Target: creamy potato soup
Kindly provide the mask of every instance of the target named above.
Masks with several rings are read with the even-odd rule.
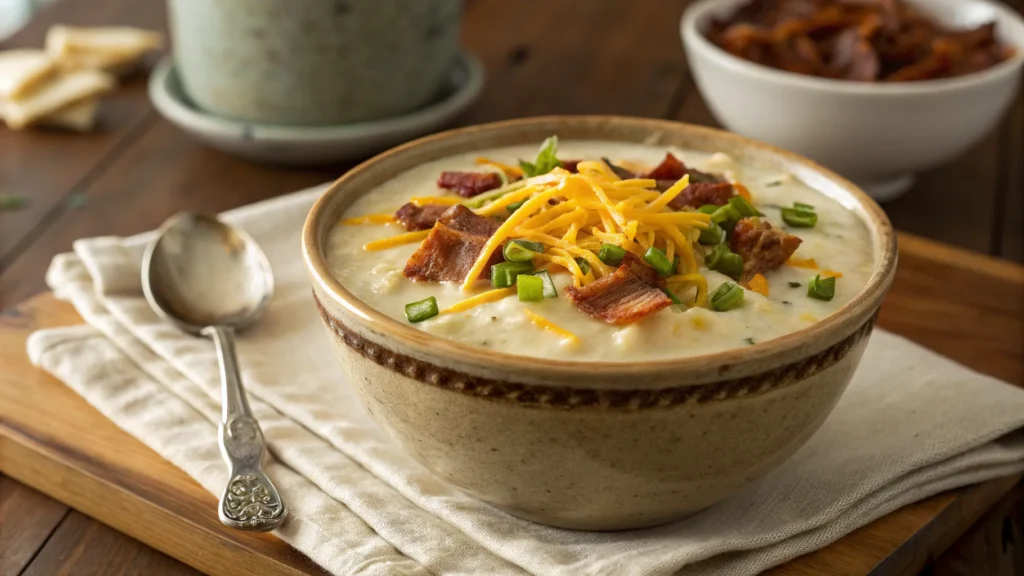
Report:
[[[444,338],[505,353],[557,359],[604,361],[633,361],[686,357],[752,345],[799,330],[830,315],[861,291],[871,273],[873,257],[867,228],[855,214],[777,169],[741,163],[726,155],[645,145],[549,139],[539,149],[534,145],[481,150],[421,165],[398,175],[354,203],[330,233],[326,256],[334,276],[359,299],[391,318]]]

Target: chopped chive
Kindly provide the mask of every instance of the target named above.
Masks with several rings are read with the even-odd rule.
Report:
[[[706,204],[701,206],[698,210],[698,212],[706,214],[712,214],[720,208],[718,205],[710,204]]]
[[[732,251],[724,244],[719,244],[709,253],[705,260],[705,264],[709,269],[718,271],[737,280],[743,272],[743,262],[742,257]]]
[[[524,199],[519,201],[512,203],[506,206],[507,212],[513,213],[517,210],[524,204],[528,201],[528,199]]]
[[[418,323],[439,315],[438,305],[435,297],[432,296],[426,299],[405,305],[405,314],[409,323]]]
[[[505,244],[503,251],[503,255],[506,261],[511,262],[530,262],[535,254],[544,251],[544,246],[540,243],[521,240],[513,240]]]
[[[581,257],[576,257],[574,259],[583,274],[585,275],[589,273],[591,269],[589,262],[585,258]]]
[[[543,270],[534,274],[534,275],[542,280],[543,284],[543,298],[556,298],[558,294],[557,289],[548,271],[547,270]]]
[[[788,282],[788,283],[791,288],[797,288],[802,286],[803,285],[799,282],[793,281]]]
[[[753,207],[746,199],[741,196],[735,196],[729,199],[729,204],[743,217],[747,217],[762,216],[763,214]]]
[[[799,228],[807,228],[814,227],[817,222],[817,215],[814,211],[796,208],[783,208],[781,211],[782,218],[785,223],[791,226]]]
[[[782,304],[786,305],[790,305],[793,304],[789,301],[784,300],[783,299]]]
[[[766,187],[773,187],[780,186],[782,183],[782,181],[774,181],[772,182],[768,183],[767,182]]]
[[[799,209],[801,209],[809,211],[815,211],[815,207],[812,205],[799,202],[794,202],[794,208]]]
[[[747,337],[746,339],[745,337],[745,342],[749,345],[754,345],[756,344],[755,340],[751,337]]]
[[[742,216],[734,206],[730,204],[727,204],[720,207],[714,212],[711,215],[711,220],[716,223],[725,227],[732,228],[734,224],[740,220]]]
[[[491,266],[491,283],[494,288],[503,288],[510,287],[516,283],[517,277],[521,274],[527,274],[533,271],[533,265],[529,262],[503,262]]]
[[[543,293],[544,287],[544,282],[539,276],[524,275],[519,276],[516,282],[518,298],[521,301],[541,301],[544,297]]]
[[[665,288],[661,288],[661,291],[672,301],[673,305],[683,305],[683,303],[674,293],[669,290]]]
[[[619,266],[625,256],[626,250],[618,246],[607,244],[603,244],[599,250],[598,257],[601,261],[610,266]]]
[[[705,245],[719,245],[725,237],[725,231],[717,223],[711,222],[709,228],[701,231],[699,239],[699,243]]]
[[[674,271],[673,263],[669,261],[664,253],[659,249],[652,246],[645,252],[643,259],[663,277],[667,277],[672,275]]]
[[[808,280],[808,296],[812,298],[827,301],[833,300],[836,281],[835,277],[821,278],[820,274]]]
[[[722,312],[734,309],[738,307],[742,304],[744,298],[743,289],[736,284],[731,282],[726,282],[719,287],[711,296],[709,300],[711,308],[716,311]]]

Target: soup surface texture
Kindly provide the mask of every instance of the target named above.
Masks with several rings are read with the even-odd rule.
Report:
[[[557,359],[622,362],[688,357],[749,346],[802,329],[834,313],[856,295],[866,284],[873,267],[872,247],[867,228],[856,214],[778,169],[738,162],[727,155],[636,144],[590,141],[561,141],[558,150],[558,159],[610,160],[621,166],[652,168],[670,152],[689,168],[715,174],[749,191],[750,203],[772,227],[803,240],[787,262],[776,269],[765,271],[753,286],[749,278],[730,277],[702,263],[713,247],[693,243],[699,272],[706,280],[707,302],[696,306],[693,287],[677,295],[684,303],[669,306],[633,322],[614,324],[586,314],[569,296],[575,277],[560,266],[547,267],[557,290],[557,297],[521,302],[513,286],[505,296],[459,311],[445,311],[465,299],[495,289],[484,279],[467,289],[458,282],[414,282],[402,274],[407,262],[420,245],[419,241],[369,251],[363,247],[368,243],[408,233],[400,224],[387,222],[383,216],[358,220],[361,216],[391,214],[415,197],[448,197],[451,202],[464,200],[454,193],[438,188],[438,176],[445,171],[487,172],[476,160],[481,156],[514,167],[519,159],[533,159],[538,153],[535,145],[480,150],[428,163],[399,174],[353,203],[330,233],[325,253],[332,273],[357,299],[397,321],[407,323],[405,305],[434,297],[440,314],[410,325],[440,337],[509,354]],[[720,312],[710,307],[711,295],[728,282],[744,286],[739,306]],[[817,218],[813,227],[795,227],[784,221],[781,210],[797,203],[811,205]],[[816,276],[820,279],[835,277],[834,295],[829,301],[809,296],[809,284]]]

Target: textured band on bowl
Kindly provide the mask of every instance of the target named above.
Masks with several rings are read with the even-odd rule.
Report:
[[[878,316],[877,310],[865,323],[841,341],[809,357],[750,376],[701,384],[646,390],[593,389],[520,383],[478,377],[435,365],[394,351],[370,341],[355,332],[328,312],[314,291],[313,296],[322,319],[327,327],[349,348],[375,363],[416,381],[450,391],[491,400],[523,404],[530,407],[571,410],[630,410],[670,407],[691,402],[710,402],[760,394],[801,381],[836,364],[850,353],[853,348],[871,333]]]

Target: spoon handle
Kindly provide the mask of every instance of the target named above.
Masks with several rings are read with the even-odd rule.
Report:
[[[266,454],[265,441],[261,430],[249,407],[239,372],[235,350],[233,329],[225,326],[209,326],[201,332],[212,338],[218,352],[222,385],[222,420],[219,427],[219,438],[221,452],[229,468],[230,479],[220,499],[218,516],[223,524],[239,529],[254,531],[269,531],[279,526],[286,516],[287,511],[275,487],[262,469],[262,462]]]

